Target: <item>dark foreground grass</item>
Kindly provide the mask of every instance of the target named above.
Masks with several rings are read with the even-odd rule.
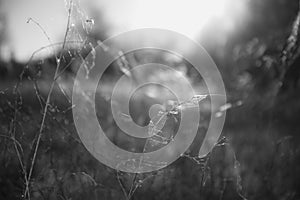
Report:
[[[195,157],[197,150],[193,149],[171,165],[159,171],[147,174],[139,175],[121,173],[111,169],[98,162],[85,148],[79,139],[74,126],[70,106],[56,87],[54,91],[54,97],[48,112],[35,166],[29,186],[31,199],[183,199],[299,199],[299,165],[300,159],[298,130],[294,126],[299,118],[297,108],[298,102],[286,96],[282,96],[282,101],[287,100],[286,105],[279,102],[272,110],[262,111],[253,110],[254,102],[229,110],[223,134],[227,138],[220,141],[206,159],[200,160]],[[22,99],[12,93],[11,89],[6,90],[1,93],[0,119],[1,123],[0,130],[1,153],[0,158],[0,199],[21,199],[25,189],[24,176],[24,170],[29,171],[28,167],[34,153],[33,148],[36,142],[42,114],[38,99],[34,94],[35,90],[32,84],[32,88],[28,87],[22,95]],[[112,132],[115,130],[112,126],[107,134],[118,134]],[[197,148],[197,144],[193,144],[193,148]]]

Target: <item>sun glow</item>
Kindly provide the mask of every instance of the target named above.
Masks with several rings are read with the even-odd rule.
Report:
[[[158,0],[145,1],[138,0],[134,1],[128,1],[132,4],[129,8],[128,12],[124,11],[119,12],[126,12],[127,16],[125,17],[121,14],[122,18],[121,19],[116,16],[112,16],[109,18],[113,21],[112,23],[122,24],[123,28],[124,26],[129,29],[144,28],[149,27],[169,29],[175,31],[182,33],[191,37],[195,37],[199,34],[201,30],[210,19],[216,18],[220,18],[224,17],[226,5],[229,0]]]
[[[91,18],[95,18],[95,25],[94,30],[101,29],[103,25],[106,36],[112,36],[122,32],[140,28],[156,28],[169,29],[180,33],[197,40],[207,29],[206,25],[216,27],[218,37],[226,35],[226,31],[233,31],[235,21],[240,19],[245,16],[245,11],[244,6],[248,0],[89,0],[85,1],[81,0],[73,0],[80,2],[80,9],[86,11]],[[6,14],[7,22],[7,36],[9,40],[7,46],[10,48],[6,52],[12,51],[15,57],[19,60],[27,60],[34,51],[41,47],[49,45],[49,42],[40,29],[32,23],[26,23],[27,19],[30,17],[36,20],[43,26],[53,43],[61,42],[65,30],[67,14],[65,8],[64,1],[58,0],[29,0],[25,1],[13,0],[8,1],[4,1],[2,10],[9,10]],[[100,13],[99,17],[94,13]]]

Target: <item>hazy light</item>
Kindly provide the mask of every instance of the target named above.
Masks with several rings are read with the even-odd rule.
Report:
[[[240,18],[243,13],[238,14],[246,0],[150,0],[73,0],[80,2],[80,9],[85,11],[91,15],[86,17],[96,17],[92,15],[95,11],[101,13],[101,19],[95,18],[95,25],[100,27],[99,21],[103,21],[110,26],[106,29],[108,36],[133,29],[149,27],[169,29],[186,35],[195,38],[200,35],[206,24],[210,24],[215,19],[223,24],[216,24],[216,26],[221,27],[216,35],[221,36],[226,28],[233,29],[233,19]],[[14,0],[4,1],[2,9],[5,13],[7,18],[8,46],[18,60],[27,60],[34,50],[49,45],[49,41],[38,27],[32,23],[26,24],[27,19],[31,17],[41,24],[51,39],[53,43],[61,42],[65,29],[67,17],[65,1],[61,0],[29,0],[25,1]]]
[[[155,0],[147,1],[136,0],[132,1],[125,1],[130,4],[124,11],[120,10],[116,12],[106,13],[110,17],[107,19],[111,20],[112,24],[117,24],[117,28],[124,27],[131,29],[141,28],[148,27],[163,28],[173,30],[182,33],[191,37],[195,37],[200,32],[203,27],[211,18],[224,16],[225,12],[225,8],[226,4],[229,0],[163,0]],[[127,16],[122,14],[126,11]],[[115,5],[118,6],[117,2]]]

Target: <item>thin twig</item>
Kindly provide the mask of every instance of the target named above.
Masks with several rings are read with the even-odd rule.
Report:
[[[119,184],[126,199],[127,200],[129,200],[129,198],[125,188],[123,184],[119,175],[119,173],[121,172],[117,171],[117,179]]]
[[[54,77],[52,82],[50,88],[48,95],[47,94],[46,104],[44,108],[41,125],[39,131],[38,137],[36,143],[32,160],[30,167],[30,168],[27,179],[29,184],[31,179],[34,166],[36,159],[37,154],[39,147],[41,138],[44,128],[49,105],[50,105],[50,101],[53,90],[56,82],[55,83],[55,79],[58,73],[60,67],[61,61],[65,47],[66,43],[67,36],[69,32],[72,8],[73,1],[71,0],[70,1],[70,5],[68,11],[68,15],[67,26],[63,42],[62,50],[58,59],[57,60],[57,64]],[[26,190],[24,195],[26,199],[26,197],[30,192]]]
[[[14,103],[14,115],[12,120],[11,121],[10,131],[11,138],[13,141],[14,146],[18,159],[19,162],[24,176],[25,185],[26,187],[25,191],[27,191],[28,190],[29,182],[28,180],[26,168],[23,162],[23,160],[21,154],[18,148],[20,148],[23,154],[23,149],[21,145],[16,139],[16,123],[17,119],[18,107],[19,101],[17,96],[21,97],[20,98],[21,103],[22,101],[20,91],[19,91],[17,86],[15,86],[13,92],[13,93],[16,97],[16,99]],[[28,199],[30,199],[30,193],[28,196]]]

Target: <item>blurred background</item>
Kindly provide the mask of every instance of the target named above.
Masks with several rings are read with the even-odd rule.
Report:
[[[160,0],[144,1],[133,0],[50,0],[0,0],[0,199],[300,199],[299,189],[300,183],[299,121],[300,117],[300,68],[299,29],[300,23],[299,0]],[[201,113],[200,125],[197,136],[189,150],[179,159],[171,165],[159,171],[148,174],[127,174],[113,170],[98,162],[84,147],[77,134],[72,117],[72,105],[71,96],[74,78],[78,68],[89,52],[93,55],[95,46],[111,36],[134,29],[152,27],[172,30],[185,35],[201,44],[217,64],[225,85],[227,94],[227,103],[220,107],[220,115],[227,111],[225,124],[220,140],[206,157],[200,159],[197,154],[211,115],[209,97],[199,102]],[[117,53],[119,57],[106,71],[99,83],[103,84],[96,95],[97,118],[111,141],[124,149],[136,152],[152,151],[160,147],[163,143],[152,145],[128,136],[119,129],[113,119],[109,103],[113,87],[118,79],[124,74],[130,76],[135,82],[150,76],[168,82],[176,82],[183,96],[187,95],[175,75],[170,72],[163,72],[150,69],[149,74],[130,74],[130,69],[141,64],[156,62],[170,66],[177,70],[190,81],[200,94],[207,95],[207,88],[202,78],[186,60],[170,53],[155,50],[146,50],[125,54],[117,46],[105,49],[113,55]],[[138,90],[130,103],[130,115],[137,124],[144,125],[149,123],[148,109],[155,103],[167,104],[171,94],[161,95],[167,93],[161,88],[146,87]],[[165,119],[165,127],[160,127],[164,139],[169,140],[176,131],[180,120],[177,115]],[[160,41],[193,54],[193,49],[164,36]],[[94,60],[87,60],[87,72],[93,80]],[[126,45],[130,45],[136,41],[127,41]]]

